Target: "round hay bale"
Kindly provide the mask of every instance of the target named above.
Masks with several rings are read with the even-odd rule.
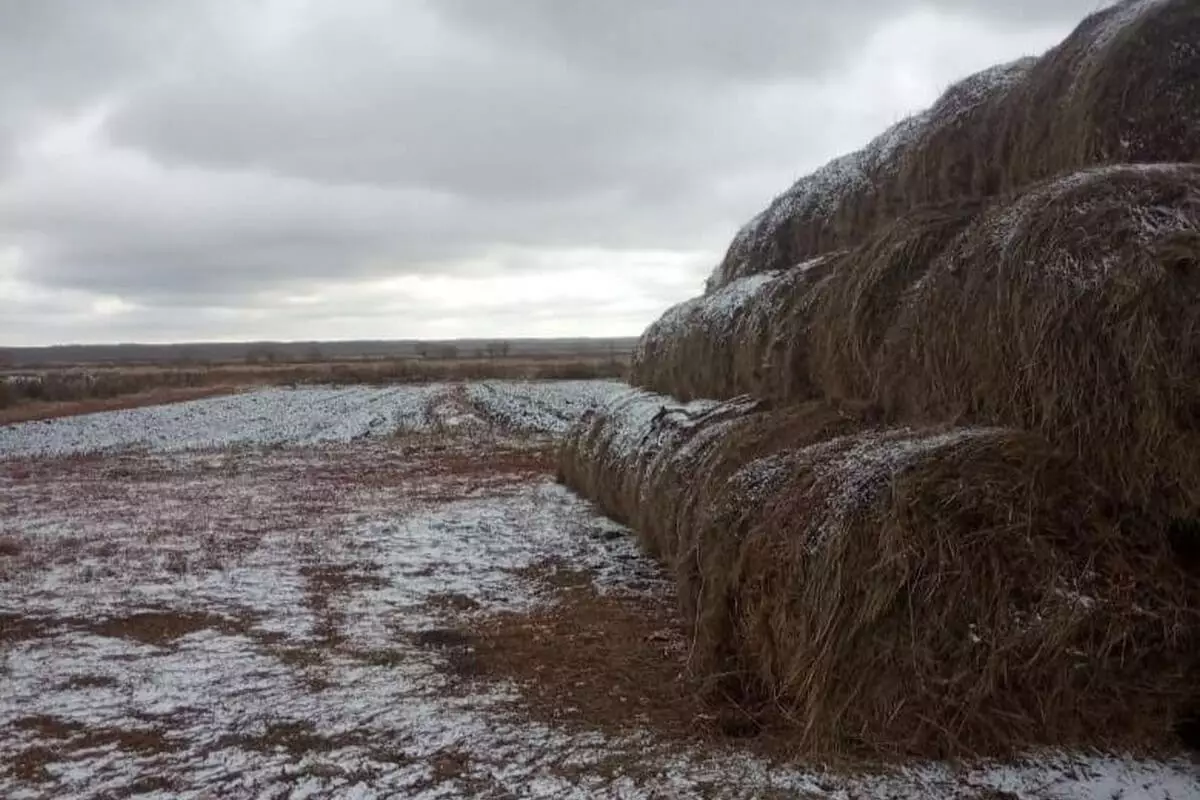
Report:
[[[865,243],[842,258],[844,263],[824,281],[811,299],[814,310],[801,331],[806,342],[806,383],[818,386],[825,397],[839,400],[872,398],[875,390],[879,351],[900,310],[900,298],[925,275],[931,264],[977,216],[983,205],[979,202],[965,202],[948,205],[929,206],[903,216],[883,227]]]
[[[643,480],[661,455],[674,453],[680,439],[723,417],[753,406],[756,401],[751,400],[720,406],[714,401],[681,403],[670,397],[632,390],[589,412],[568,431],[560,450],[559,479],[591,499],[610,517],[640,530],[644,544],[651,553],[660,553],[664,546],[645,523],[650,516],[641,505]]]
[[[719,404],[711,401],[682,404],[670,397],[633,390],[591,412],[570,430],[560,451],[559,479],[597,503],[606,514],[636,529],[647,551],[671,565],[693,546],[690,514],[701,507],[706,497],[733,471],[753,457],[866,428],[871,417],[866,407],[847,404],[808,403],[775,410],[763,401],[745,395]],[[690,573],[679,580],[690,586]]]
[[[861,150],[839,158],[799,180],[738,232],[708,283],[708,292],[752,274],[782,270],[828,252],[858,245],[880,225],[920,206],[998,195],[1059,174],[1098,165],[1124,163],[1193,162],[1200,159],[1200,7],[1194,0],[1128,0],[1086,18],[1064,42],[1037,59],[1024,59],[982,71],[951,86],[931,108],[896,125]]]
[[[1050,181],[988,211],[942,254],[909,293],[878,361],[878,398],[893,418],[940,420],[957,418],[1036,431],[1082,460],[1117,498],[1144,508],[1167,508],[1178,515],[1195,516],[1200,504],[1200,165],[1143,165],[1099,168]]]
[[[1115,516],[1106,496],[1075,465],[1038,437],[1003,429],[938,429],[861,432],[753,460],[738,470],[705,502],[694,557],[703,573],[695,591],[695,665],[721,691],[782,711],[795,728],[797,751],[812,755],[859,753],[952,756],[1010,754],[1040,745],[1143,750],[1172,743],[1171,726],[1197,698],[1197,584],[1174,565],[1162,529]]]
[[[633,384],[686,399],[701,397],[721,399],[748,394],[794,403],[823,396],[844,401],[872,397],[876,354],[899,309],[899,299],[909,286],[920,279],[935,257],[975,218],[982,204],[973,202],[920,209],[884,226],[863,245],[853,250],[826,255],[784,272],[750,276],[671,309],[642,335],[635,353],[631,375]]]
[[[933,108],[897,123],[860,150],[838,158],[810,174],[802,177],[736,234],[723,260],[708,280],[706,293],[712,293],[737,280],[761,273],[784,271],[825,254],[857,245],[881,224],[919,205],[901,181],[901,170],[909,151],[945,127],[959,128],[985,105],[991,94],[1007,94],[1015,79],[1029,67],[1028,59],[976,73],[951,87]]]
[[[631,368],[631,382],[655,392],[670,394],[685,400],[699,397],[723,399],[754,390],[759,383],[754,342],[740,333],[746,329],[761,328],[761,322],[746,320],[747,315],[765,316],[768,312],[764,299],[772,297],[771,284],[780,276],[776,273],[764,273],[733,282],[713,294],[691,299],[669,309],[644,332],[635,348]]]
[[[1069,171],[1107,164],[1200,161],[1200,6],[1192,0],[1126,0],[1086,18],[1065,41],[1042,56],[1009,97],[1004,110],[987,121],[998,129],[1006,149],[991,152],[991,158],[1008,166],[1001,189],[1013,189]],[[1029,109],[1045,109],[1048,113],[1029,113]]]
[[[795,335],[812,313],[814,294],[832,272],[841,269],[840,254],[830,254],[781,272],[750,276],[731,283],[720,290],[676,305],[650,326],[640,339],[633,358],[630,378],[634,384],[684,399],[705,398],[725,399],[744,394],[801,397],[816,395],[805,365],[806,338]]]

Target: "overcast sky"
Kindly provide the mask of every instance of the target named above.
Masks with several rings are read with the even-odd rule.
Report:
[[[797,177],[927,105],[954,79],[989,65],[1045,50],[1102,3],[1097,0],[605,0],[0,0],[0,345],[133,341],[635,335],[668,305],[697,293],[736,229]]]

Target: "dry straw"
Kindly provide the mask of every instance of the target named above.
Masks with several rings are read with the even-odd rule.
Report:
[[[714,692],[780,715],[795,725],[797,749],[809,754],[999,755],[1043,745],[1142,749],[1168,743],[1172,723],[1195,713],[1200,697],[1200,584],[1184,563],[1195,550],[1200,485],[1200,166],[1183,163],[1200,160],[1200,4],[1192,0],[1139,0],[1095,14],[1048,54],[986,71],[953,86],[930,111],[899,124],[865,148],[801,180],[740,232],[703,296],[672,309],[643,336],[632,365],[635,383],[691,402],[636,390],[588,416],[567,436],[560,477],[638,532],[645,546],[674,570],[693,640],[691,664]]]
[[[1040,744],[1144,749],[1168,743],[1171,724],[1196,701],[1197,585],[1174,564],[1164,533],[1118,513],[1087,476],[1036,435],[992,428],[882,428],[859,408],[812,403],[771,411],[750,400],[685,406],[659,396],[638,392],[593,415],[564,447],[563,477],[614,515],[636,525],[647,546],[675,570],[694,640],[692,665],[716,691],[751,707],[768,708],[794,725],[797,751],[812,755],[877,753],[944,756],[1006,754]]]
[[[1200,241],[1200,165],[1132,165],[1096,168],[1038,184],[979,213],[979,205],[926,208],[900,218],[856,249],[819,260],[819,269],[792,270],[766,279],[750,278],[695,301],[680,319],[650,326],[634,358],[633,381],[656,390],[691,397],[726,398],[747,392],[774,400],[855,399],[881,405],[896,422],[954,420],[1032,430],[1092,462],[1108,488],[1127,502],[1187,515],[1200,505]],[[715,316],[705,309],[744,281],[761,281]]]
[[[768,273],[741,278],[712,293],[672,307],[646,330],[635,351],[630,376],[634,384],[682,398],[728,398],[742,394],[767,395],[793,394],[816,391],[809,381],[805,355],[806,338],[797,339],[792,332],[805,329],[813,310],[812,301],[822,284],[844,264],[839,254],[820,257],[782,273]]]
[[[857,245],[888,221],[919,207],[999,194],[1066,172],[1112,163],[1190,162],[1200,158],[1200,5],[1193,0],[1129,0],[1088,17],[1064,42],[1037,59],[1028,58],[981,72],[951,87],[932,108],[898,124],[861,150],[836,160],[800,180],[739,232],[710,281],[710,291],[747,275],[782,270],[822,254]]]
[[[1096,169],[1039,185],[1014,202],[991,209],[948,247],[906,296],[875,365],[877,397],[892,416],[907,419],[966,419],[1039,432],[1082,460],[1115,496],[1145,508],[1162,507],[1187,515],[1200,505],[1200,166],[1145,165]]]

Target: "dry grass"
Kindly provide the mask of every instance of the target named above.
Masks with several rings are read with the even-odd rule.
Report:
[[[0,408],[0,425],[19,423],[87,414],[182,402],[229,394],[239,390],[234,385],[181,388],[161,387],[105,398],[65,401],[28,401],[5,408]]]
[[[1064,42],[1040,57],[984,71],[951,87],[929,111],[901,123],[858,152],[803,178],[738,235],[709,284],[713,289],[745,275],[787,268],[821,254],[858,245],[885,223],[922,206],[997,195],[1058,174],[1098,165],[1123,163],[1190,162],[1200,158],[1200,47],[1200,8],[1191,0],[1168,0],[1156,3],[1129,0],[1088,17]]]
[[[675,571],[691,638],[691,665],[715,695],[790,718],[795,750],[809,754],[1000,755],[1038,745],[1139,749],[1170,745],[1172,727],[1197,700],[1200,586],[1176,564],[1165,529],[1120,512],[1076,465],[1035,435],[1001,429],[881,428],[866,409],[813,404],[769,412],[742,401],[700,413],[631,414],[629,404],[657,405],[666,399],[643,395],[593,417],[564,448],[562,476],[612,515],[633,522],[647,546]]]
[[[1200,508],[1200,254],[1200,166],[1167,166],[1151,168],[1121,167],[1079,174],[1040,185],[1010,204],[990,210],[933,261],[924,280],[907,296],[874,366],[877,396],[893,417],[907,419],[963,419],[1036,431],[1080,458],[1115,497],[1140,507],[1190,517]]]

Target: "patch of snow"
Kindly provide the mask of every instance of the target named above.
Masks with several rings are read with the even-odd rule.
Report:
[[[458,384],[426,384],[378,388],[363,386],[284,389],[275,388],[186,402],[0,426],[0,459],[136,450],[158,453],[248,446],[310,446],[322,443],[388,438],[400,433],[417,433],[476,424],[469,409],[461,409],[450,403]],[[571,381],[567,382],[493,382],[466,384],[468,397],[477,403],[477,411],[528,433],[559,434],[588,408],[628,386],[608,381]]]
[[[466,388],[468,399],[482,417],[510,432],[524,434],[561,435],[587,412],[613,397],[630,389],[627,384],[611,381],[487,381],[468,383]]]

